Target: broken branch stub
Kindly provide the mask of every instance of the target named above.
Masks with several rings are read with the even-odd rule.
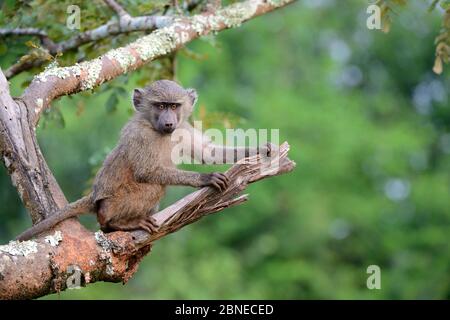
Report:
[[[210,187],[203,188],[190,194],[168,207],[157,213],[153,216],[156,220],[160,227],[158,231],[150,235],[144,232],[138,231],[134,232],[134,236],[136,240],[137,246],[144,246],[168,234],[176,231],[184,226],[192,223],[204,216],[223,210],[225,208],[240,204],[244,202],[248,199],[248,195],[244,195],[238,196],[249,184],[265,178],[278,175],[292,171],[295,167],[295,163],[288,158],[289,144],[285,142],[280,146],[278,156],[268,163],[259,155],[246,158],[233,165],[226,173],[230,181],[228,188],[224,191],[220,192]]]

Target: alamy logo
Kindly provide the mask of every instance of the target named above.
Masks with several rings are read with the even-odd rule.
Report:
[[[177,164],[232,164],[236,162],[236,159],[246,159],[241,162],[251,161],[255,160],[263,163],[261,170],[261,174],[269,174],[272,170],[276,171],[279,167],[279,157],[278,150],[269,149],[272,147],[276,149],[279,144],[279,129],[270,129],[270,137],[268,129],[226,129],[225,135],[218,129],[209,129],[202,131],[202,121],[194,121],[194,130],[178,128],[171,134],[171,139],[174,144],[171,154],[172,163]],[[251,158],[257,155],[258,153],[260,157]],[[250,156],[251,160],[247,160]]]
[[[82,274],[81,270],[78,266],[74,265],[69,265],[67,269],[67,273],[71,275],[66,279],[66,285],[68,289],[80,289],[81,287],[81,274]]]
[[[66,20],[66,25],[68,29],[73,30],[77,29],[78,31],[81,27],[80,24],[81,16],[80,11],[81,13],[80,7],[76,5],[71,5],[67,7],[67,11],[66,11],[69,15]]]
[[[381,28],[381,10],[379,6],[377,5],[369,5],[367,8],[366,13],[370,15],[369,16],[366,21],[366,25],[369,30],[373,30],[375,29],[380,30]]]
[[[381,289],[381,270],[379,266],[377,265],[371,265],[367,267],[367,274],[371,274],[370,275],[367,279],[366,286],[367,284],[367,288],[371,290],[376,289]]]

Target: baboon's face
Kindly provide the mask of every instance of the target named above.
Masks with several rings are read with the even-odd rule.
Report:
[[[190,116],[194,105],[197,99],[197,95],[195,89],[185,89],[173,81],[167,80],[159,80],[142,89],[134,89],[133,102],[136,110],[144,116],[152,125],[154,129],[163,134],[170,134],[184,121]]]
[[[174,102],[167,101],[163,102],[151,102],[152,113],[150,120],[154,128],[159,132],[165,134],[170,134],[177,128],[181,118],[181,104]]]

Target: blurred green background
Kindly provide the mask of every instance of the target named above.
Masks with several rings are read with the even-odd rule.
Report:
[[[156,242],[151,254],[145,258],[136,274],[127,284],[97,283],[80,290],[71,290],[47,297],[51,299],[173,299],[450,299],[450,112],[449,93],[450,81],[448,65],[441,76],[433,74],[434,42],[442,20],[442,11],[427,12],[428,1],[413,1],[396,13],[389,33],[366,29],[367,1],[308,0],[303,1],[246,23],[239,28],[222,32],[215,37],[193,42],[176,57],[176,77],[184,86],[197,88],[200,97],[193,119],[206,119],[213,127],[275,128],[280,130],[280,140],[291,144],[290,158],[296,161],[297,167],[292,173],[263,181],[249,187],[250,199],[247,203],[206,218]],[[131,113],[130,92],[150,79],[164,64],[158,62],[137,72],[116,79],[108,87],[58,100],[39,127],[39,139],[48,163],[70,202],[78,198],[90,187],[90,180],[107,153],[116,143],[120,129]],[[0,172],[0,198],[1,208],[0,241],[5,243],[32,224],[2,165]],[[0,65],[4,70],[23,53],[24,38],[9,41],[7,50],[3,47]],[[367,267],[374,264],[381,267],[381,291],[366,288]],[[165,207],[190,192],[191,188],[171,187],[163,203]],[[14,78],[11,83],[13,93],[19,95],[30,78],[30,72]],[[83,222],[94,231],[96,226],[94,217],[83,217]],[[52,7],[64,11],[64,0],[60,6],[55,2]],[[189,166],[197,171],[212,169]],[[125,36],[121,41],[129,42],[132,36]]]

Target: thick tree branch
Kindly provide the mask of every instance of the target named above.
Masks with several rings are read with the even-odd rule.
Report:
[[[22,242],[12,241],[8,245],[0,246],[0,277],[0,299],[24,299],[35,298],[66,289],[74,275],[74,270],[79,270],[80,284],[84,285],[98,281],[125,282],[134,274],[142,257],[149,251],[154,241],[185,226],[194,222],[203,217],[241,203],[247,200],[247,195],[238,196],[249,184],[264,178],[292,171],[296,164],[287,158],[289,147],[285,142],[280,148],[279,156],[267,162],[256,156],[245,159],[231,167],[226,173],[230,179],[230,185],[223,193],[207,187],[194,192],[154,215],[160,227],[158,231],[150,235],[143,231],[104,234],[99,231],[93,234],[71,220],[58,225],[48,236],[42,236],[35,240]]]
[[[0,69],[0,154],[11,177],[13,185],[17,188],[19,194],[24,204],[30,212],[33,222],[36,222],[44,218],[51,212],[66,204],[65,198],[41,154],[36,138],[29,110],[20,100],[14,100],[10,95],[7,81]]]

